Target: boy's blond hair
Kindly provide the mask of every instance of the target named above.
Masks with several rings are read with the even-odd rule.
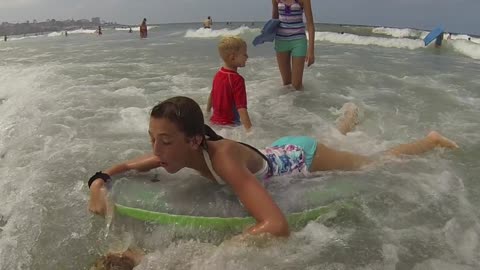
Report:
[[[240,49],[244,48],[245,47],[246,49],[247,45],[246,42],[241,38],[237,36],[224,36],[220,41],[218,45],[218,50],[221,57],[224,61],[227,61],[229,56],[240,51]]]

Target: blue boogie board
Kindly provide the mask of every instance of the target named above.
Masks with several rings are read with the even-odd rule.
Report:
[[[256,46],[265,42],[273,42],[275,38],[278,26],[279,26],[280,22],[278,19],[269,19],[263,27],[261,34],[254,38],[253,42],[251,43],[255,46]]]
[[[429,33],[424,39],[425,46],[427,46],[429,44],[438,37],[438,36],[443,34],[444,32],[444,28],[442,26],[438,26]]]

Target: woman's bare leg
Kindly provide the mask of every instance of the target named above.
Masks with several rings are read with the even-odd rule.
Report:
[[[359,114],[359,110],[357,106],[353,103],[352,102],[348,102],[343,105],[341,109],[342,113],[342,115],[336,119],[336,126],[339,131],[344,135],[348,134],[347,133],[352,131],[359,122],[358,119]]]
[[[365,156],[344,151],[340,151],[332,149],[320,143],[318,143],[312,164],[309,172],[335,170],[343,170],[348,171],[361,169],[364,166],[373,163],[376,159]],[[392,155],[396,156],[405,155],[416,155],[424,153],[434,149],[434,148],[439,147],[454,149],[458,148],[458,145],[454,142],[444,137],[437,132],[432,131],[423,139],[410,143],[397,146],[385,152],[388,155]]]

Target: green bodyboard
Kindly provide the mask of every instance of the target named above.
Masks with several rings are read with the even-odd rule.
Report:
[[[169,225],[194,229],[203,229],[221,231],[240,231],[249,225],[253,225],[256,220],[252,217],[207,217],[197,216],[179,215],[150,211],[116,204],[116,211],[121,215],[130,217],[138,220],[165,225]],[[287,214],[287,219],[291,228],[296,229],[303,228],[309,222],[317,219],[322,216],[330,214],[335,214],[337,210],[354,207],[354,204],[345,202],[333,203],[328,205],[315,208],[296,213]]]

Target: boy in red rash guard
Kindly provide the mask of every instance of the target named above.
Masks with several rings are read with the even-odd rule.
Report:
[[[224,62],[224,64],[216,74],[213,80],[212,88],[207,105],[207,113],[213,108],[213,113],[210,119],[212,124],[221,125],[237,125],[242,124],[247,132],[250,132],[252,126],[247,109],[247,100],[245,82],[242,76],[237,73],[238,67],[244,67],[248,58],[246,42],[242,38],[232,36],[222,38],[218,46],[219,53]]]

